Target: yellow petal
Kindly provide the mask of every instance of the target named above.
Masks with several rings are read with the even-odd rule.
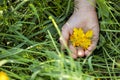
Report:
[[[78,30],[79,29],[75,28],[73,29],[73,33],[77,32]]]
[[[0,73],[0,80],[9,80],[9,79],[6,73],[2,71]]]
[[[94,31],[90,30],[86,32],[88,33],[85,34],[85,37],[90,38],[92,38],[93,34],[93,32]]]
[[[87,49],[91,44],[91,39],[90,39],[93,35],[93,34],[92,30],[89,30],[85,35],[84,32],[82,29],[83,28],[74,28],[73,30],[73,34],[70,36],[70,40],[73,46],[76,47],[82,47],[83,49]]]

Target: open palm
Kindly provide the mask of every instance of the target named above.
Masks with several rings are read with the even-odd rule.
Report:
[[[71,16],[67,22],[63,25],[62,30],[62,36],[65,41],[65,42],[69,47],[69,48],[73,54],[72,55],[73,58],[82,57],[90,55],[92,52],[96,47],[98,41],[99,35],[99,26],[97,17],[96,12],[95,10],[80,10],[78,11],[74,11],[73,15]],[[76,47],[78,48],[74,47],[70,42],[69,44],[69,38],[70,36],[73,32],[73,30],[75,27],[80,28],[82,28],[84,31],[85,32],[89,30],[92,30],[93,32],[92,44],[89,46],[87,50],[84,50],[80,47]],[[64,46],[62,39],[60,38],[61,45]]]

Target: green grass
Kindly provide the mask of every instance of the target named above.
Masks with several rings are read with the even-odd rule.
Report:
[[[72,13],[73,11],[73,0],[14,0],[0,0],[0,71],[3,71],[7,73],[10,78],[10,80],[100,80],[98,79],[105,80],[119,80],[120,78],[120,5],[120,1],[118,0],[96,0],[97,2],[97,11],[99,20],[100,28],[100,38],[98,43],[97,48],[90,57],[82,58],[78,58],[77,60],[73,60],[69,55],[65,55],[66,52],[61,51],[59,41],[58,43],[59,34],[55,34],[57,33],[57,31],[54,26],[59,26],[60,30],[62,26],[65,23]],[[52,16],[55,21],[55,22],[58,25],[54,25],[52,21],[47,17]]]

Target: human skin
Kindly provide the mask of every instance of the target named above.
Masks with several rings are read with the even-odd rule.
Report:
[[[94,50],[96,47],[99,37],[99,25],[97,16],[95,8],[95,0],[74,0],[75,5],[73,14],[71,16],[67,22],[63,25],[62,29],[62,33],[60,38],[60,42],[63,49],[65,45],[67,45],[71,51],[72,53],[71,57],[72,56],[75,59],[79,57],[89,56]],[[80,47],[76,47],[78,48],[74,47],[70,42],[69,44],[69,38],[72,33],[73,33],[73,29],[76,27],[77,28],[82,28],[84,31],[85,32],[89,30],[93,30],[93,34],[92,43],[88,48],[89,49],[84,50]]]

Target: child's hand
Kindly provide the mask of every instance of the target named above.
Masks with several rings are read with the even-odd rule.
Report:
[[[96,12],[94,7],[91,7],[91,9],[88,5],[86,8],[86,6],[84,7],[79,7],[79,9],[74,10],[74,12],[72,16],[70,18],[62,28],[62,36],[65,41],[65,42],[69,47],[69,48],[72,52],[73,53],[72,56],[74,58],[87,56],[91,54],[92,52],[96,47],[98,41],[99,35],[99,26],[97,17]],[[83,49],[79,47],[77,48],[76,48],[70,43],[69,42],[69,38],[73,31],[73,27],[74,29],[75,27],[80,28],[82,28],[85,32],[89,30],[93,30],[93,34],[92,43],[88,48],[88,49],[84,51]],[[62,40],[60,36],[60,42],[63,48],[64,45]]]

